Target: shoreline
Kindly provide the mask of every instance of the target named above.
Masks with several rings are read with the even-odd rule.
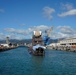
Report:
[[[18,47],[3,47],[1,48],[0,46],[0,52],[11,50],[16,48]]]
[[[58,50],[65,51],[76,52],[76,48],[70,47],[56,47],[58,46],[55,47],[47,46],[47,49],[54,50]]]

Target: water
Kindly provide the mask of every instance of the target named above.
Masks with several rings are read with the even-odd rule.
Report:
[[[72,52],[61,51],[51,50],[46,50],[45,52],[45,56],[33,56],[29,54],[27,48],[25,47],[19,47],[19,48],[3,52],[0,53],[0,75],[76,75],[76,53]]]

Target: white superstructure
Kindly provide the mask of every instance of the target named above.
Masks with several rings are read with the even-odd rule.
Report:
[[[0,44],[5,47],[9,47],[9,45],[7,44]]]
[[[66,39],[58,41],[58,43],[52,43],[47,46],[48,49],[54,49],[58,50],[71,51],[76,52],[76,38],[70,38]]]
[[[76,45],[76,38],[67,38],[69,39],[60,40],[60,41],[56,43],[52,43],[47,46],[54,46],[52,47],[61,46],[69,46]]]
[[[76,38],[70,38],[66,39],[59,41],[60,45],[76,45]]]

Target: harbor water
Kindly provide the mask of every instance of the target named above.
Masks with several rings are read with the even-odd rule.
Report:
[[[63,51],[53,50],[45,50],[45,56],[34,56],[30,54],[29,55],[28,48],[24,47],[18,47],[18,48],[2,52],[0,52],[0,75],[76,75],[76,53],[72,52]]]

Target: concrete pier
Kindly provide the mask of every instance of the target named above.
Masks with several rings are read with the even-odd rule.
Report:
[[[0,46],[0,52],[10,50],[16,48],[18,47],[16,46],[10,47],[6,47]]]
[[[76,52],[76,46],[47,46],[47,49],[53,50],[57,50],[66,51]]]

